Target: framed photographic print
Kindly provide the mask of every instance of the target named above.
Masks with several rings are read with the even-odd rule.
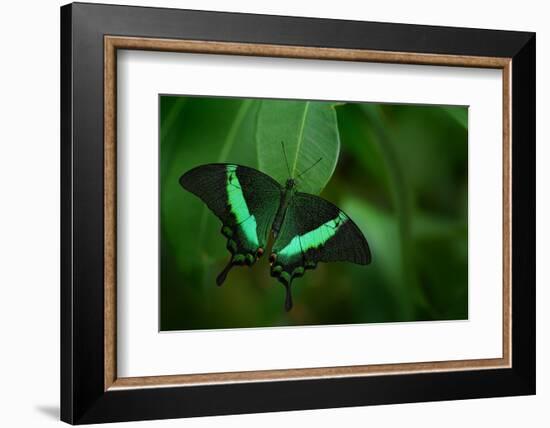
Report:
[[[61,151],[62,159],[61,420],[76,424],[530,394],[535,394],[535,35],[531,33],[73,3],[61,8]]]

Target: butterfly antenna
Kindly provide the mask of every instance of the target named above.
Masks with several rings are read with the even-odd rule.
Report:
[[[284,157],[286,166],[287,167],[288,177],[291,178],[291,174],[289,165],[285,150],[284,143],[285,142],[281,141],[281,144]]]
[[[322,157],[320,158],[308,168],[298,175],[297,178],[299,178],[314,167],[322,160]]]

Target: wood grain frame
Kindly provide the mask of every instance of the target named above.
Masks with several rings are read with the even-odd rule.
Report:
[[[512,116],[512,58],[464,55],[424,54],[419,53],[312,47],[241,43],[112,36],[108,35],[104,37],[104,327],[104,390],[128,389],[135,388],[183,386],[266,381],[348,377],[505,368],[510,368],[512,360],[512,289],[512,232],[512,167],[511,158],[512,148],[511,133]],[[116,211],[116,128],[117,51],[120,49],[212,54],[258,56],[349,61],[486,68],[502,69],[503,95],[502,119],[503,211],[502,225],[503,239],[503,282],[502,287],[503,307],[502,334],[502,358],[389,364],[274,370],[139,377],[118,377],[116,365]]]

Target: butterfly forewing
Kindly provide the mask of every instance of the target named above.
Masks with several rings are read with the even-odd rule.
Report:
[[[272,223],[280,203],[282,188],[277,182],[268,176],[252,168],[233,164],[209,164],[197,167],[184,174],[180,179],[180,184],[186,189],[198,196],[222,222],[222,232],[227,238],[227,247],[231,254],[231,258],[227,266],[218,277],[217,281],[220,286],[233,265],[252,265],[265,248]]]

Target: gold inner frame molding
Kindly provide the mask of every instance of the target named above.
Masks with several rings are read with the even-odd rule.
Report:
[[[112,36],[104,36],[104,387],[105,391],[115,389],[228,383],[367,376],[411,373],[506,368],[511,367],[511,274],[511,209],[512,166],[511,161],[511,58],[409,53],[362,50],[223,42],[179,40]],[[116,229],[117,225],[116,210],[117,171],[116,166],[116,127],[117,53],[117,49],[251,56],[409,64],[502,69],[503,88],[503,136],[503,191],[503,259],[503,317],[502,324],[503,346],[501,358],[390,364],[344,366],[197,374],[137,377],[118,377],[116,363],[117,359],[116,276]]]

